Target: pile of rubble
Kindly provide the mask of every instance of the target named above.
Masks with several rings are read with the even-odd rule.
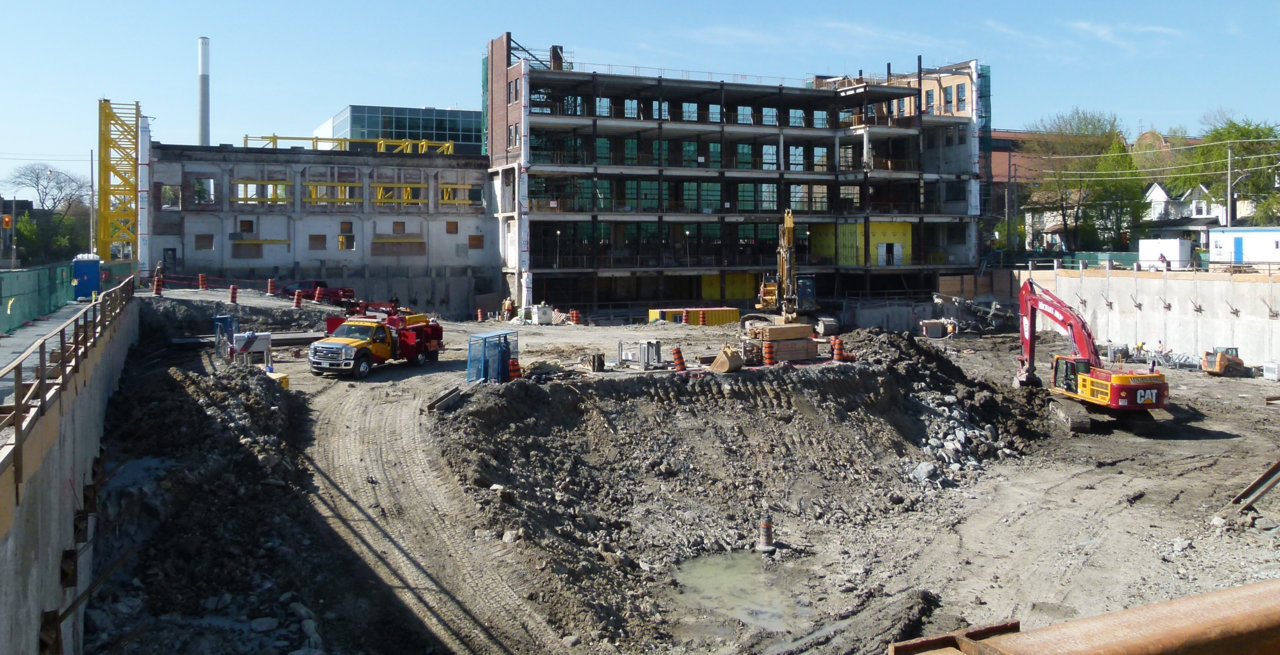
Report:
[[[910,477],[919,482],[949,483],[951,479],[982,468],[982,462],[989,459],[1010,457],[1024,452],[1030,441],[1051,431],[1048,396],[1041,390],[1012,388],[969,379],[945,354],[926,342],[917,341],[909,335],[870,329],[851,332],[842,337],[858,360],[891,376],[904,388],[912,389],[911,398],[920,404],[919,417],[924,424],[923,436],[918,442],[920,460],[909,468]]]
[[[942,354],[903,335],[874,331],[845,334],[858,362],[751,370],[724,376],[647,376],[538,385],[523,382],[472,389],[463,405],[437,418],[436,431],[456,435],[444,447],[445,458],[478,507],[477,534],[520,544],[543,583],[533,599],[554,624],[570,634],[592,625],[597,638],[638,645],[672,639],[656,589],[672,583],[676,564],[702,555],[746,550],[755,546],[757,521],[767,513],[800,536],[828,529],[854,530],[881,516],[910,512],[940,485],[978,472],[984,459],[1013,455],[1044,434],[1040,397],[971,381]],[[803,556],[807,547],[801,542],[777,550],[771,557],[779,561]]]
[[[180,298],[144,296],[146,303],[141,326],[143,341],[162,342],[174,337],[212,334],[213,330],[213,316],[230,315],[237,317],[240,331],[272,332],[277,331],[308,331],[322,329],[326,317],[343,313],[341,308],[328,305],[305,304],[300,309],[288,305],[279,307],[237,304]]]
[[[95,571],[111,576],[88,603],[85,640],[87,652],[105,652],[131,642],[129,653],[268,653],[314,655],[324,652],[327,635],[337,632],[349,644],[379,643],[383,635],[427,648],[431,640],[412,634],[412,627],[391,628],[371,636],[341,628],[347,618],[333,611],[326,589],[339,577],[348,586],[357,580],[328,539],[299,489],[308,485],[309,471],[296,438],[305,409],[293,394],[280,388],[256,367],[233,366],[209,376],[175,368],[125,379],[108,412],[106,435],[108,481],[100,501],[99,537],[95,543]]]

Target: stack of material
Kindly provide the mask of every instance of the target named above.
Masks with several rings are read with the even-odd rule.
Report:
[[[748,338],[773,343],[776,361],[794,361],[816,359],[818,355],[818,344],[811,339],[813,332],[813,326],[806,324],[790,324],[786,325],[767,325],[748,327]]]
[[[801,339],[809,340],[813,333],[813,326],[805,324],[791,324],[787,325],[765,325],[748,327],[748,338],[759,339],[763,341],[777,341]]]
[[[796,361],[817,359],[818,353],[818,344],[810,339],[793,339],[791,340],[774,341],[775,356],[778,361]]]

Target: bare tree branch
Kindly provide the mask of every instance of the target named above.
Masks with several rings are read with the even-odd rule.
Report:
[[[90,184],[87,179],[64,171],[44,163],[37,162],[21,166],[15,169],[6,180],[6,184],[15,189],[29,189],[35,192],[38,209],[52,211],[59,214],[68,214],[76,204],[87,204]]]

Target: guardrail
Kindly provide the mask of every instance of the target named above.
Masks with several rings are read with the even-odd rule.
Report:
[[[135,278],[131,276],[120,285],[103,293],[92,303],[33,344],[13,361],[0,369],[0,381],[12,385],[12,402],[0,407],[0,435],[12,428],[13,442],[0,443],[0,447],[12,446],[11,456],[0,458],[0,474],[10,466],[14,467],[15,500],[20,502],[21,485],[24,481],[23,460],[24,443],[37,418],[45,413],[46,409],[60,397],[71,373],[75,373],[110,325],[123,312],[134,293]],[[70,339],[66,336],[69,328],[72,332]]]

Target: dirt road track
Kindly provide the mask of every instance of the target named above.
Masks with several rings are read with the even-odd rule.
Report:
[[[435,436],[424,430],[420,411],[434,396],[464,379],[459,360],[446,356],[432,375],[417,375],[418,370],[387,368],[360,384],[328,379],[313,382],[324,388],[313,397],[315,441],[309,452],[319,488],[313,502],[332,528],[352,544],[403,601],[448,648],[457,653],[533,653],[564,649],[558,637],[523,601],[523,581],[503,563],[514,554],[511,547],[500,539],[484,539],[473,534],[458,484],[442,464]]]

